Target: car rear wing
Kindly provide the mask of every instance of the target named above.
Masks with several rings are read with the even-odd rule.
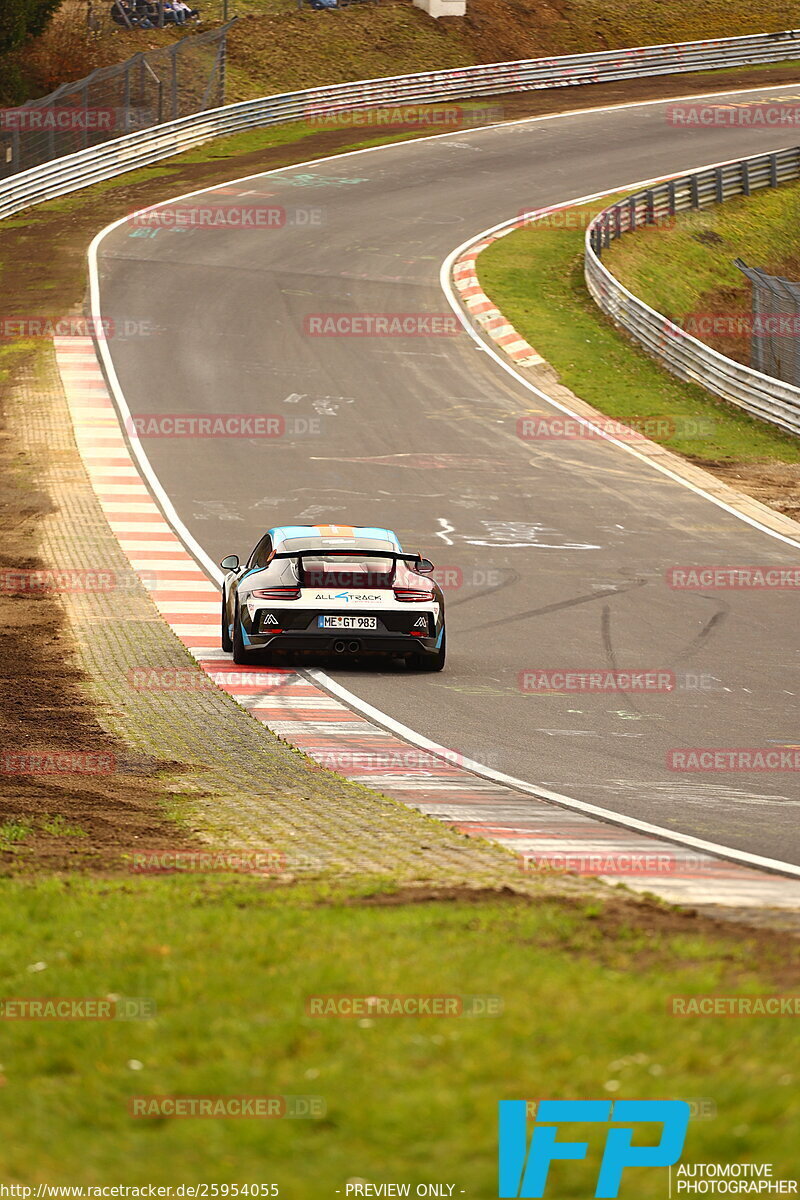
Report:
[[[414,554],[394,551],[374,550],[366,550],[362,547],[354,546],[353,547],[319,548],[310,548],[305,550],[283,551],[276,551],[270,558],[275,559],[301,559],[305,557],[330,558],[340,556],[349,556],[358,555],[363,558],[388,559],[403,561],[415,564],[424,564],[427,560],[418,553]]]

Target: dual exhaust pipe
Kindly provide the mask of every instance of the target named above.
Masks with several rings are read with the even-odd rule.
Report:
[[[359,641],[354,640],[347,642],[343,640],[338,640],[334,642],[333,647],[335,653],[339,654],[347,652],[352,653],[356,653],[361,649]]]

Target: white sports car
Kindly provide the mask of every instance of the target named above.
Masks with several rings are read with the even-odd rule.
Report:
[[[221,565],[226,572],[222,597],[222,646],[241,665],[257,656],[262,663],[283,652],[304,651],[353,657],[369,653],[403,658],[411,669],[441,671],[447,654],[443,592],[431,577],[435,567],[429,560],[403,551],[394,532],[382,528],[322,525],[277,527],[266,532],[244,565],[235,554],[222,559]]]

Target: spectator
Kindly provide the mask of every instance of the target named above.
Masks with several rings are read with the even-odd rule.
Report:
[[[188,4],[183,0],[171,0],[173,10],[175,11],[175,19],[178,24],[182,24],[189,18],[193,18],[196,22],[199,18],[199,10],[190,8]]]
[[[133,17],[134,22],[139,28],[148,29],[154,28],[157,23],[157,6],[153,4],[148,3],[148,0],[134,0]]]
[[[92,37],[98,37],[101,32],[102,25],[100,17],[96,14],[92,0],[87,0],[87,8],[86,21],[89,32]]]
[[[110,9],[110,15],[113,22],[118,25],[130,28],[134,22],[134,15],[132,10],[124,0],[115,0]]]

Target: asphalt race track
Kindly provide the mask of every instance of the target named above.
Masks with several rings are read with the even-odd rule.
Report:
[[[402,667],[338,669],[333,678],[392,717],[490,767],[605,808],[737,848],[800,864],[799,779],[790,773],[680,775],[665,766],[672,747],[779,747],[799,740],[800,645],[796,594],[789,591],[678,591],[665,585],[665,571],[676,564],[798,565],[800,551],[738,519],[614,445],[587,441],[520,441],[516,418],[539,405],[469,337],[319,337],[305,333],[305,318],[320,313],[448,313],[438,279],[441,263],[457,244],[520,211],[793,143],[793,130],[675,128],[666,123],[664,102],[520,123],[419,141],[280,171],[177,203],[179,209],[220,204],[283,206],[290,220],[278,229],[159,229],[155,237],[127,224],[111,230],[99,247],[102,312],[123,332],[144,321],[152,331],[113,337],[109,349],[132,414],[262,413],[293,421],[298,431],[277,439],[156,437],[143,440],[150,462],[185,525],[215,561],[231,551],[246,554],[263,530],[275,524],[329,522],[387,525],[450,572],[449,660],[443,675],[408,675]],[[535,695],[520,690],[519,671],[534,667],[674,670],[679,687],[665,694]],[[797,89],[775,88],[760,95],[792,96]]]

